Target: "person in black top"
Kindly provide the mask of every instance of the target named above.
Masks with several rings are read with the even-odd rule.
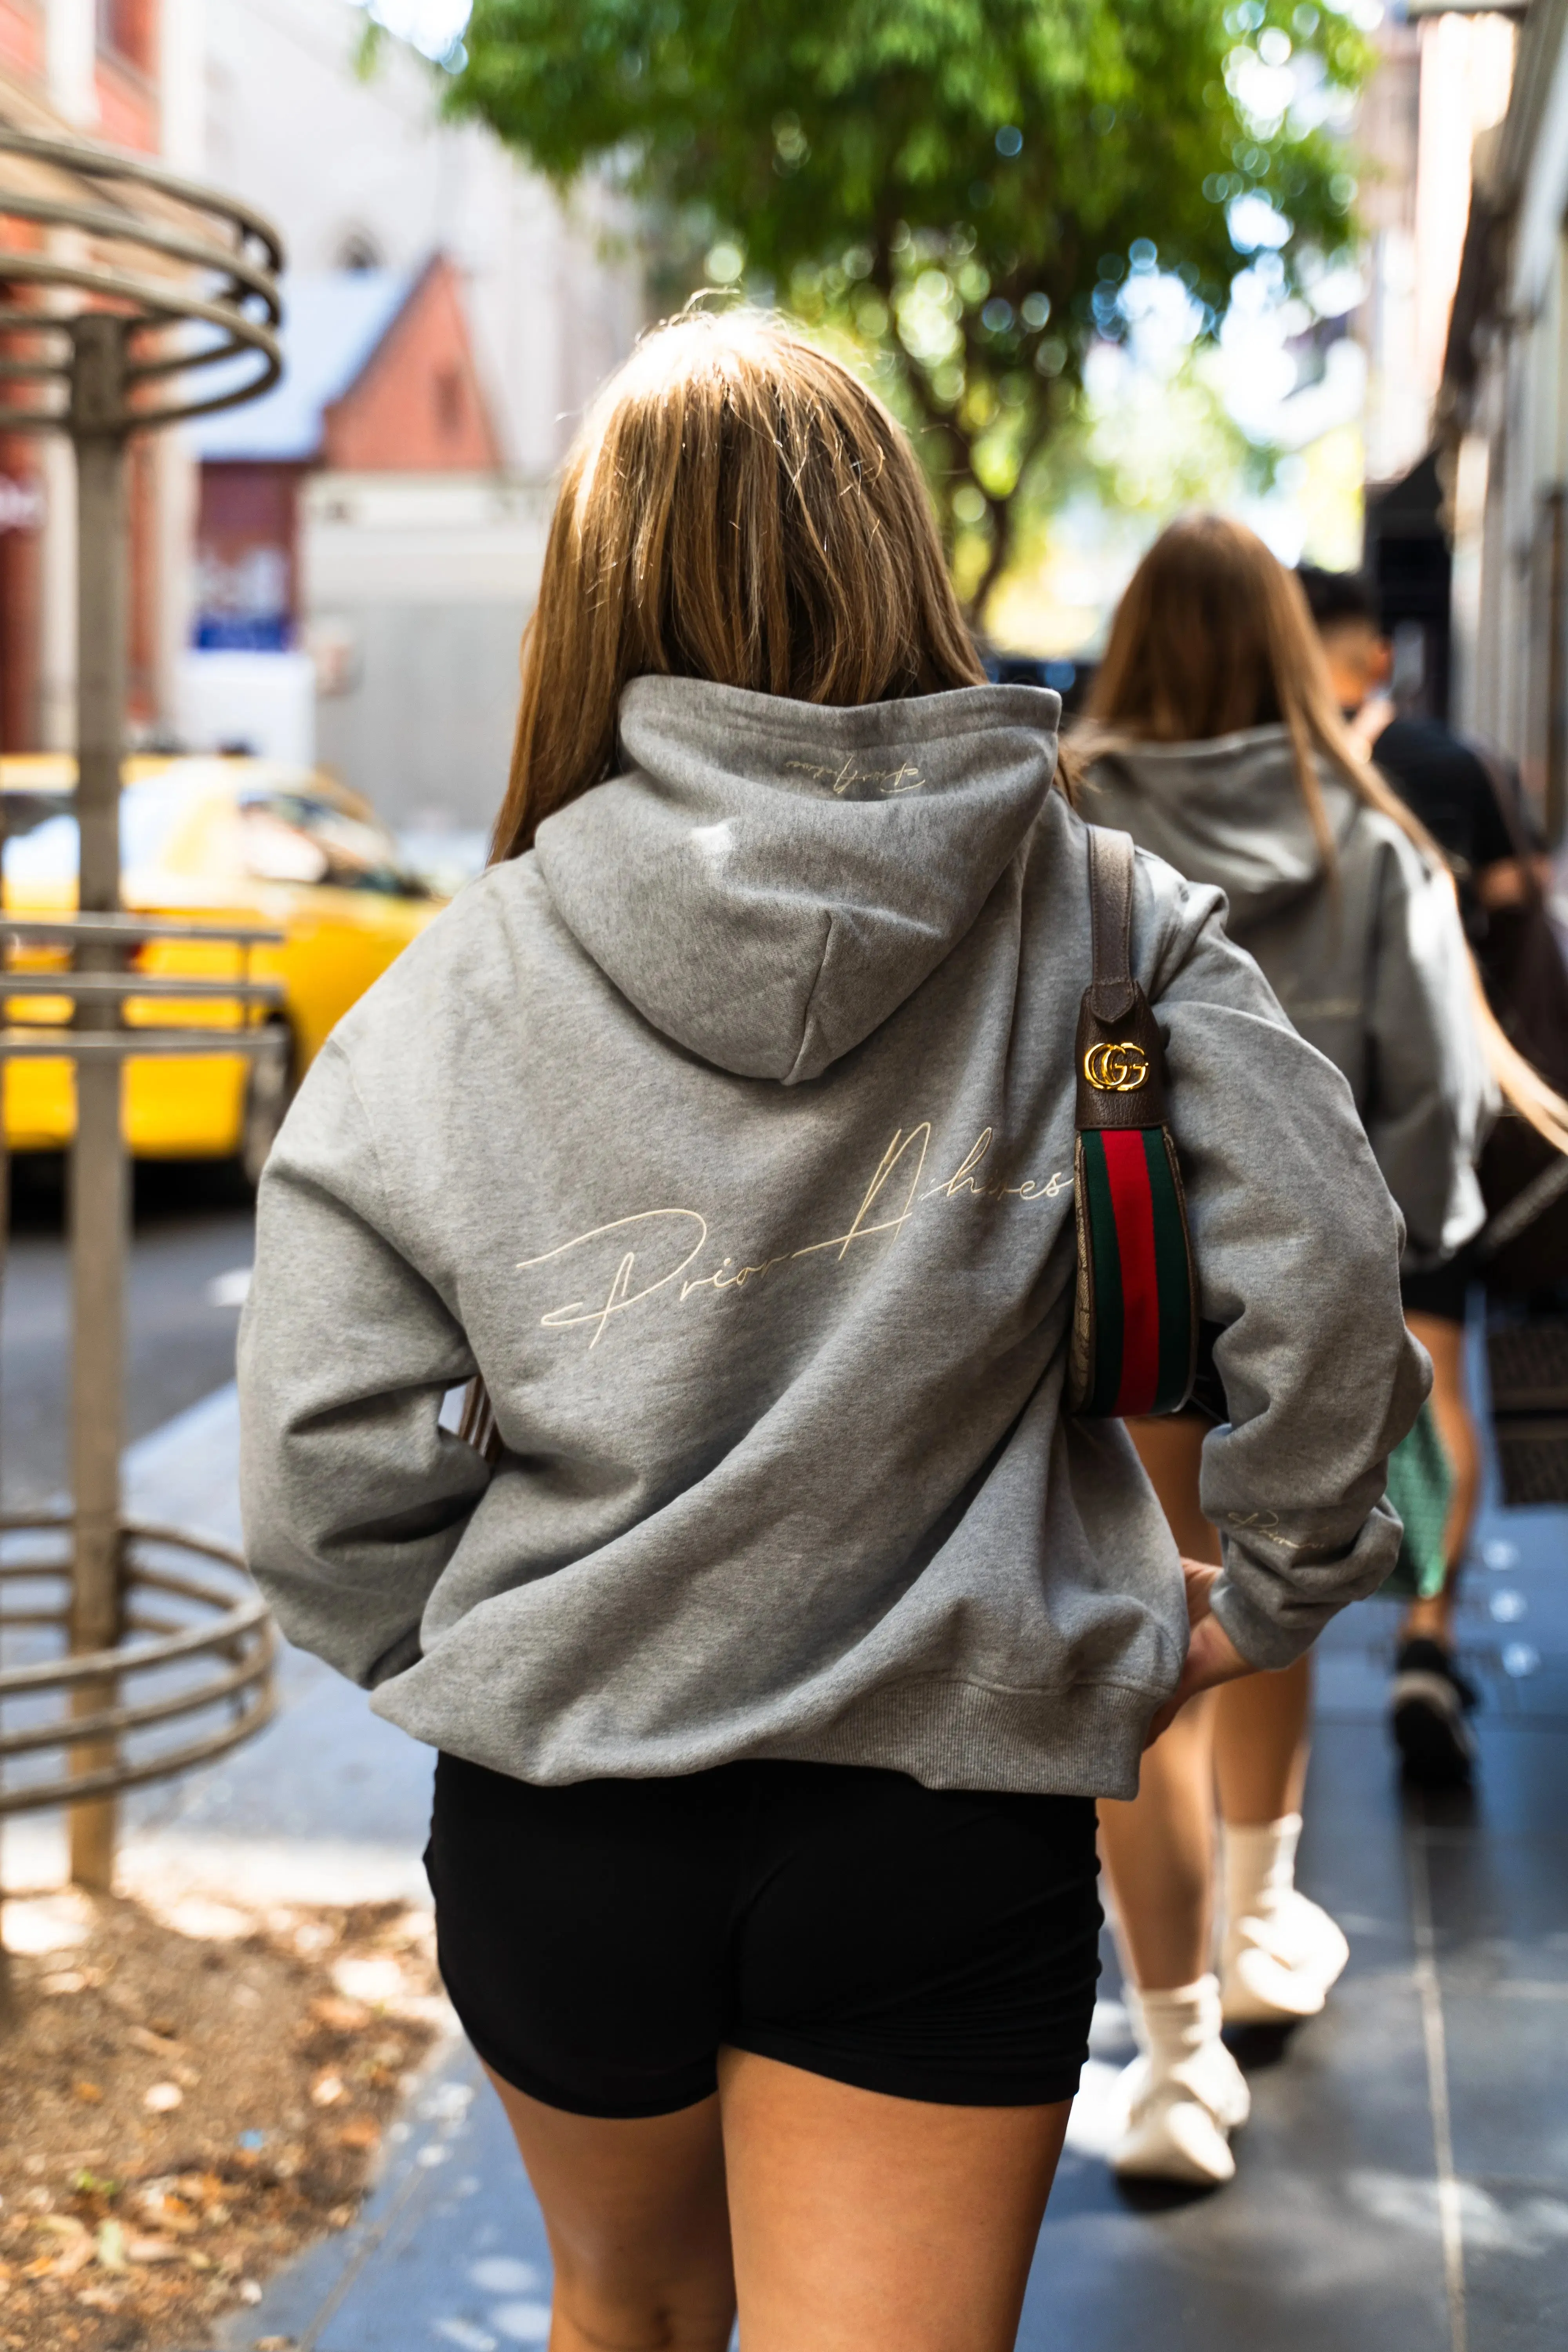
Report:
[[[1399,714],[1386,691],[1393,666],[1392,648],[1382,628],[1374,592],[1361,575],[1332,572],[1304,564],[1297,571],[1321,638],[1333,686],[1344,714],[1381,771],[1446,853],[1455,874],[1466,925],[1484,971],[1486,917],[1490,910],[1521,902],[1527,885],[1518,849],[1521,841],[1533,842],[1534,830],[1515,789],[1512,811],[1505,814],[1491,769],[1474,748],[1442,722],[1426,716]]]
[[[1335,697],[1378,767],[1447,855],[1454,873],[1462,917],[1484,978],[1489,913],[1521,902],[1529,882],[1518,848],[1528,836],[1521,808],[1510,826],[1488,765],[1459,736],[1436,719],[1399,715],[1386,691],[1394,662],[1373,590],[1363,577],[1301,565],[1298,574],[1324,646]],[[1465,1718],[1476,1703],[1475,1690],[1455,1662],[1453,1620],[1458,1577],[1479,1492],[1480,1448],[1465,1379],[1464,1330],[1468,1293],[1478,1270],[1470,1247],[1436,1267],[1407,1270],[1401,1279],[1407,1322],[1434,1360],[1432,1408],[1454,1477],[1445,1542],[1447,1570],[1442,1591],[1412,1603],[1404,1626],[1390,1704],[1394,1736],[1411,1776],[1434,1785],[1468,1781],[1475,1747]]]

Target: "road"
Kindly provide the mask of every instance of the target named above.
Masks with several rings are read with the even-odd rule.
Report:
[[[137,1169],[128,1300],[127,1442],[145,1435],[232,1377],[240,1285],[222,1281],[251,1264],[253,1219],[248,1197],[235,1174],[219,1163],[146,1163]],[[62,1167],[58,1159],[25,1157],[13,1162],[13,1210],[0,1311],[0,1498],[7,1508],[25,1507],[64,1491],[67,1482],[70,1305]]]

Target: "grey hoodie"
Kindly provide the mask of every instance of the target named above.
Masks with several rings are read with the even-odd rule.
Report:
[[[1123,1429],[1064,1420],[1060,1405],[1074,1274],[1072,1035],[1090,959],[1084,829],[1051,783],[1058,698],[1011,687],[842,710],[652,677],[628,688],[619,726],[625,770],[543,824],[535,852],[489,871],[423,935],[343,1021],[302,1085],[261,1185],[256,1272],[240,1338],[244,1508],[251,1565],[289,1635],[375,1690],[374,1707],[418,1738],[534,1782],[686,1773],[743,1755],[890,1766],[934,1785],[1131,1795],[1147,1721],[1178,1675],[1187,1635],[1177,1553]],[[1164,1029],[1199,1270],[1236,1422],[1208,1441],[1203,1496],[1226,1545],[1215,1610],[1248,1658],[1282,1665],[1393,1566],[1398,1526],[1381,1505],[1385,1454],[1414,1418],[1426,1375],[1398,1314],[1398,1223],[1340,1074],[1288,1025],[1255,964],[1225,938],[1217,894],[1139,859],[1132,957]],[[480,1370],[506,1449],[495,1472],[439,1423],[444,1393]]]
[[[1449,882],[1426,866],[1405,832],[1325,770],[1319,777],[1337,857],[1331,883],[1298,783],[1286,729],[1272,724],[1207,741],[1124,747],[1099,757],[1086,782],[1081,806],[1088,820],[1123,830],[1194,881],[1215,885],[1226,892],[1228,931],[1256,957],[1294,1025],[1346,1075],[1382,1171],[1405,1219],[1413,1265],[1439,1261],[1479,1230],[1485,1213],[1474,1166],[1495,1102],[1473,1015],[1467,947]]]

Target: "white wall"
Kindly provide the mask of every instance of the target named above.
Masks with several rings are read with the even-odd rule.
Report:
[[[504,787],[517,697],[519,644],[536,593],[551,508],[550,489],[479,477],[321,474],[306,485],[301,511],[301,571],[321,688],[317,709],[317,755],[399,827],[451,826],[489,829]]]
[[[209,176],[266,211],[282,229],[291,267],[314,272],[341,266],[351,243],[364,242],[384,265],[414,268],[442,247],[464,275],[479,362],[509,465],[526,474],[545,475],[558,465],[574,417],[598,382],[627,350],[641,321],[641,287],[634,268],[601,262],[589,220],[571,221],[551,192],[482,129],[437,122],[441,72],[404,45],[385,38],[374,79],[360,80],[352,64],[366,17],[347,0],[205,0],[207,51],[205,167]]]
[[[307,654],[187,650],[178,667],[174,716],[181,740],[195,752],[213,752],[238,749],[297,767],[310,768],[317,757],[315,670]]]

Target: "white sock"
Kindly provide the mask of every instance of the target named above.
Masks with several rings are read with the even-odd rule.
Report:
[[[1295,1859],[1303,1822],[1300,1813],[1292,1813],[1268,1823],[1253,1826],[1221,1825],[1226,1918],[1229,1927],[1244,1918],[1268,1919],[1278,1915],[1293,1891]]]
[[[1219,1987],[1216,1976],[1210,1972],[1188,1985],[1167,1990],[1129,1992],[1129,2008],[1137,2039],[1159,2075],[1169,2074],[1183,2062],[1218,2038],[1222,2022]]]

